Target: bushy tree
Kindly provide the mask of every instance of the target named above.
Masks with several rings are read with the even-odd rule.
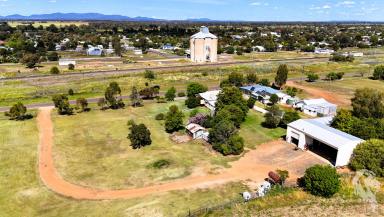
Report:
[[[266,86],[270,86],[270,81],[267,79],[261,79],[259,82],[260,85]]]
[[[369,170],[373,172],[378,176],[380,177],[384,177],[384,140],[378,140],[374,139],[362,143],[358,145],[354,151],[350,164],[351,168],[355,170],[360,170],[364,169]]]
[[[377,90],[368,88],[364,88],[362,89],[358,89],[356,90],[354,98],[352,99],[353,115],[360,118],[377,118],[379,119],[384,118],[384,92]]]
[[[279,98],[276,94],[273,94],[271,95],[269,100],[272,105],[275,105],[277,102],[278,104]]]
[[[218,98],[216,104],[216,112],[217,112],[225,107],[225,106],[230,105],[235,105],[241,109],[243,111],[244,115],[246,115],[249,109],[247,105],[247,101],[243,98],[243,95],[241,91],[236,87],[226,87],[222,89],[223,90],[219,93]]]
[[[150,130],[143,124],[140,124],[138,125],[133,121],[132,120],[128,122],[128,124],[130,127],[130,132],[128,136],[129,140],[130,138],[132,148],[135,149],[139,149],[146,146],[150,145],[152,143]]]
[[[69,64],[68,65],[68,70],[74,70],[75,69],[75,65],[71,63]]]
[[[289,172],[286,170],[276,170],[276,173],[280,176],[281,184],[282,185],[284,185],[286,180],[289,178]]]
[[[171,87],[170,90],[169,88],[165,94],[165,97],[167,101],[174,101],[174,100],[176,96],[176,91],[175,87]]]
[[[246,115],[241,108],[234,104],[230,104],[225,106],[217,112],[214,118],[214,122],[218,124],[219,123],[223,120],[227,119],[228,120],[232,121],[237,128],[240,128],[241,123],[244,122]]]
[[[200,93],[206,92],[208,89],[207,87],[199,83],[193,82],[194,83],[190,83],[187,88],[187,99],[185,102],[188,108],[195,108],[199,106],[200,104],[200,100],[198,96],[196,96]]]
[[[58,94],[60,95],[54,95],[52,99],[54,103],[55,106],[58,110],[59,115],[72,115],[73,113],[73,109],[70,105],[69,100],[67,96],[63,94]]]
[[[285,112],[281,121],[282,124],[286,126],[290,123],[300,119],[300,116],[298,112],[296,111],[289,111]]]
[[[19,102],[15,104],[10,108],[9,112],[7,112],[4,114],[10,118],[10,120],[16,120],[20,121],[22,120],[31,119],[32,117],[32,115],[31,114],[27,114],[27,108],[20,102]]]
[[[59,71],[58,67],[55,66],[50,69],[50,74],[55,74],[53,75],[60,74],[60,69]]]
[[[295,87],[287,87],[286,90],[286,92],[289,96],[294,97],[297,95],[298,91],[299,90]]]
[[[153,99],[158,96],[159,92],[159,88],[156,86],[152,86],[154,87],[148,87],[141,90],[140,91],[139,93],[143,100],[144,99]]]
[[[21,63],[27,66],[27,68],[32,68],[36,66],[37,63],[38,65],[40,58],[41,57],[37,54],[24,54],[23,58],[21,59]]]
[[[232,85],[238,87],[239,87],[243,86],[244,78],[242,74],[235,72],[231,72],[233,73],[229,74],[228,78],[228,82]]]
[[[166,114],[165,121],[165,128],[166,132],[171,133],[175,132],[182,128],[183,126],[183,120],[184,114],[179,109],[176,105],[174,105],[170,107],[168,113]]]
[[[256,99],[252,97],[250,97],[247,101],[247,105],[249,109],[253,109],[255,105],[256,101]]]
[[[283,113],[279,108],[278,106],[274,105],[267,109],[268,111],[269,112],[265,114],[265,120],[263,124],[265,126],[271,128],[277,128],[279,125],[282,119]]]
[[[281,88],[282,87],[286,84],[288,77],[288,66],[285,64],[281,65],[280,65],[277,71],[277,73],[275,79],[275,84],[276,86]]]
[[[339,191],[341,185],[340,181],[340,177],[337,173],[336,169],[330,166],[315,165],[307,169],[303,178],[302,179],[302,184],[305,190],[316,196],[331,197]]]
[[[51,61],[58,61],[59,60],[59,56],[57,52],[48,52],[47,57],[48,60]]]
[[[138,107],[142,105],[142,100],[138,91],[136,87],[134,87],[136,86],[132,87],[130,98],[131,102],[131,105],[134,107]]]
[[[82,112],[87,112],[91,109],[88,108],[88,103],[87,99],[83,98],[78,98],[76,101],[76,106],[81,109]]]
[[[344,73],[342,72],[337,73],[335,72],[331,72],[327,74],[326,77],[327,79],[331,81],[338,80],[342,79],[344,75]]]
[[[150,70],[145,70],[144,74],[144,78],[145,78],[151,81],[156,79],[156,76],[154,72]]]
[[[374,70],[373,77],[373,79],[378,80],[384,80],[384,65],[378,65],[380,66],[376,66]]]
[[[108,104],[111,109],[117,109],[124,108],[125,106],[125,105],[121,98],[118,97],[121,96],[121,89],[118,84],[117,82],[111,82],[107,88],[105,92],[105,98]]]

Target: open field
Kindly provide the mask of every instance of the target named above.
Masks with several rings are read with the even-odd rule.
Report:
[[[247,60],[258,59],[265,60],[270,59],[289,58],[317,57],[327,57],[327,55],[318,55],[313,53],[309,53],[293,51],[279,51],[277,52],[260,52],[244,53],[244,54],[240,56],[238,55],[234,55],[234,59],[241,60]]]
[[[78,21],[9,21],[6,23],[12,27],[16,27],[19,25],[28,25],[31,23],[36,28],[40,26],[41,24],[43,27],[47,27],[53,24],[54,25],[57,27],[60,27],[72,25],[80,26],[81,25],[88,25],[88,22]]]
[[[239,159],[236,157],[224,157],[211,150],[210,146],[206,146],[200,141],[194,141],[184,144],[176,144],[169,139],[169,135],[165,132],[162,121],[155,121],[156,114],[165,113],[170,105],[174,104],[182,108],[186,116],[186,123],[189,110],[184,106],[183,101],[165,104],[148,103],[142,108],[129,108],[118,111],[94,111],[69,117],[59,117],[55,115],[54,120],[56,145],[54,151],[56,164],[60,173],[68,181],[82,185],[104,189],[121,189],[131,187],[140,187],[152,185],[158,182],[182,178],[191,174],[199,174],[214,173],[218,168],[228,167],[228,162]],[[262,128],[260,123],[264,120],[260,115],[252,111],[241,129],[241,134],[246,140],[246,148],[254,148],[259,144],[274,140],[284,135],[285,131],[279,128],[273,130]],[[126,124],[131,118],[137,123],[144,123],[151,131],[153,144],[140,150],[132,150],[127,139],[128,131]],[[162,169],[153,168],[152,164],[159,160],[167,160],[172,163],[168,168]]]

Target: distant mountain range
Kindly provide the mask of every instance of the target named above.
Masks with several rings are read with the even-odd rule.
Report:
[[[108,15],[97,13],[53,13],[51,14],[36,14],[28,16],[25,16],[17,14],[5,16],[0,16],[0,20],[27,20],[40,21],[38,20],[45,21],[165,21],[167,20],[145,17],[131,17],[119,15]],[[205,22],[214,21],[207,18],[200,18],[196,19],[188,19],[184,21],[199,22]]]

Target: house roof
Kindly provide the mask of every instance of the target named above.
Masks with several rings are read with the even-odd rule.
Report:
[[[316,119],[301,119],[291,123],[287,125],[293,128],[306,134],[336,149],[340,149],[346,146],[357,145],[365,141],[364,140],[331,127],[325,124],[328,122],[329,123],[330,118],[326,119],[324,118]]]
[[[190,132],[194,134],[195,133],[201,130],[205,131],[207,130],[203,127],[197,124],[191,123],[187,125],[186,129]]]
[[[333,107],[337,107],[337,105],[330,103],[324,99],[322,98],[318,99],[314,99],[304,100],[298,103],[303,103],[306,107],[315,108],[322,108]]]
[[[276,94],[281,93],[281,92],[270,87],[265,86],[261,85],[251,85],[253,86],[249,86],[241,87],[240,89],[253,92],[261,92],[259,93],[263,92],[267,93],[273,95],[271,94]]]
[[[217,36],[216,36],[209,32],[209,31],[208,27],[203,26],[200,28],[200,32],[197,33],[191,36],[191,39],[203,39],[208,38],[217,39]]]
[[[221,91],[222,90],[215,90],[213,91],[209,91],[202,93],[199,94],[200,97],[207,101],[212,101],[210,102],[217,101],[218,96]]]

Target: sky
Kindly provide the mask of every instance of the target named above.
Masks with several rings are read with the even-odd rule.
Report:
[[[0,16],[15,14],[28,15],[60,12],[67,13],[71,12],[80,13],[90,12],[95,13],[112,14],[125,15],[131,17],[141,16],[146,17],[177,20],[192,18],[208,18],[218,20],[268,21],[373,21],[384,21],[384,14],[382,10],[384,7],[384,0],[275,0],[0,0]]]

